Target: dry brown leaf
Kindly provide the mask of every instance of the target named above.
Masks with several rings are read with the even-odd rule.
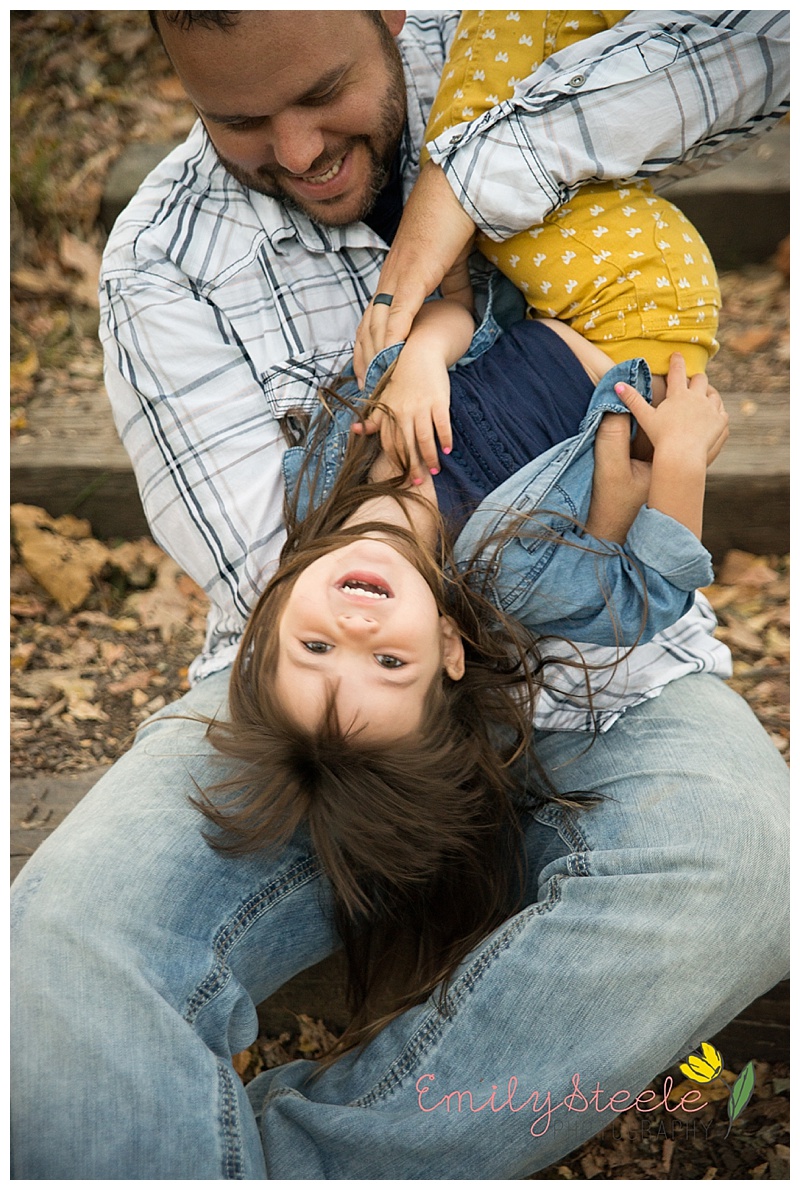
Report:
[[[106,666],[110,667],[114,665],[124,657],[127,651],[125,646],[116,642],[106,641],[99,642],[100,654],[103,662]]]
[[[82,721],[92,721],[105,722],[109,720],[107,713],[98,705],[90,703],[86,700],[79,699],[68,706],[68,713],[72,715],[75,719]]]
[[[718,627],[716,635],[730,647],[750,652],[761,653],[764,647],[760,636],[746,625],[737,620],[728,625]]]
[[[118,695],[137,690],[145,690],[151,683],[153,676],[157,675],[157,670],[148,669],[136,671],[117,681],[109,684],[106,688],[109,694]]]
[[[731,337],[726,341],[726,346],[738,354],[747,355],[755,352],[767,345],[773,337],[773,329],[768,326],[758,326],[750,329],[737,336]]]
[[[65,611],[73,611],[83,603],[93,589],[94,580],[102,571],[108,560],[108,549],[93,538],[76,541],[63,536],[57,530],[57,522],[41,509],[31,505],[16,504],[11,506],[11,517],[16,541],[22,561],[28,571]]]
[[[60,298],[69,297],[72,292],[72,287],[67,279],[50,264],[46,270],[39,270],[23,266],[11,271],[11,281],[13,286],[33,295]]]
[[[45,605],[39,600],[29,595],[11,597],[10,606],[10,610],[12,615],[24,618],[44,615],[46,611]]]
[[[95,308],[99,305],[98,291],[101,257],[97,249],[68,232],[63,232],[60,240],[59,253],[61,264],[79,274],[80,280],[73,286],[72,296],[82,304]]]
[[[154,576],[166,555],[148,538],[142,538],[136,541],[123,543],[110,551],[110,563],[121,571],[132,586],[143,588],[150,586]]]
[[[36,652],[37,646],[35,642],[26,642],[18,644],[12,649],[11,656],[11,666],[12,670],[19,671],[26,669],[32,657]]]
[[[54,519],[53,526],[58,534],[71,540],[85,540],[92,537],[91,525],[88,519],[76,517],[70,514],[65,514]]]
[[[786,236],[779,244],[774,257],[774,262],[777,269],[782,276],[789,280],[790,274],[790,236]]]
[[[783,633],[775,626],[768,627],[764,637],[764,643],[765,651],[768,655],[777,657],[783,659],[789,658],[791,650],[789,637]]]
[[[738,550],[731,550],[726,553],[717,578],[718,583],[722,585],[741,585],[757,588],[764,587],[778,578],[778,573],[768,565],[764,557]]]
[[[187,578],[173,560],[165,555],[159,567],[155,585],[151,590],[131,595],[126,602],[126,607],[138,615],[144,627],[158,630],[164,643],[168,642],[179,629],[196,623],[200,609],[195,592],[200,591],[193,582]]]

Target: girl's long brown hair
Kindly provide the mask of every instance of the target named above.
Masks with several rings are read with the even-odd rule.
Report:
[[[421,498],[402,484],[408,475],[381,483],[366,481],[380,447],[377,438],[353,436],[330,496],[301,520],[293,500],[285,508],[288,534],[279,565],[248,622],[231,677],[228,721],[209,723],[209,736],[219,752],[241,763],[236,777],[199,794],[194,803],[217,829],[206,836],[213,847],[233,855],[280,848],[302,826],[332,886],[336,924],[346,954],[352,1022],[327,1060],[367,1042],[393,1017],[437,991],[439,1007],[446,1012],[447,989],[457,967],[475,947],[518,908],[524,887],[523,815],[556,793],[532,750],[533,710],[546,658],[531,634],[496,608],[487,596],[491,566],[456,567],[443,524],[436,552],[423,548],[410,530],[374,522],[343,530],[344,521],[368,499],[388,494],[403,505]],[[274,690],[279,619],[295,578],[311,561],[377,528],[414,562],[434,593],[441,613],[453,617],[465,644],[465,674],[457,683],[444,675],[429,691],[420,732],[388,744],[369,743],[339,723],[333,692],[321,725],[312,730],[298,726],[281,707]],[[320,479],[318,445],[328,427],[325,418],[316,423],[302,478],[313,490]]]

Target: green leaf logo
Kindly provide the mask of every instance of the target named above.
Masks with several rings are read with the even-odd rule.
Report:
[[[727,1106],[729,1122],[726,1138],[729,1133],[733,1122],[740,1116],[752,1096],[755,1084],[754,1064],[751,1059],[743,1069],[731,1090]]]

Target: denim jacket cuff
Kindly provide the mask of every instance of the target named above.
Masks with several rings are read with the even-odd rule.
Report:
[[[658,572],[678,589],[688,591],[706,586],[713,581],[713,569],[709,552],[689,529],[660,511],[645,506],[638,514],[629,532],[626,544],[629,550],[645,565]]]

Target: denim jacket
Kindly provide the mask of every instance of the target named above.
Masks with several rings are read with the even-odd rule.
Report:
[[[628,413],[613,388],[622,379],[650,400],[650,373],[645,361],[637,359],[614,366],[598,384],[577,434],[535,458],[484,499],[463,528],[455,545],[456,562],[462,570],[480,558],[494,604],[540,635],[561,634],[577,641],[609,646],[642,644],[683,616],[692,606],[695,588],[711,583],[713,575],[709,553],[689,529],[656,510],[642,507],[623,545],[593,538],[580,528],[588,516],[592,485],[594,437],[604,412]],[[330,492],[346,451],[352,416],[346,408],[334,412],[318,468],[314,468],[314,502],[319,505]],[[460,366],[482,354],[517,316],[514,300],[499,283],[491,285],[486,313]],[[402,348],[401,343],[381,352],[370,364],[363,395],[349,379],[342,390],[349,399],[364,399]],[[505,542],[499,551],[490,545],[481,554],[480,545],[509,519],[528,514],[531,526]],[[284,456],[284,476],[289,496],[294,496],[307,449],[302,445],[289,449]],[[311,496],[307,474],[297,497],[297,514],[302,518],[308,513]]]

